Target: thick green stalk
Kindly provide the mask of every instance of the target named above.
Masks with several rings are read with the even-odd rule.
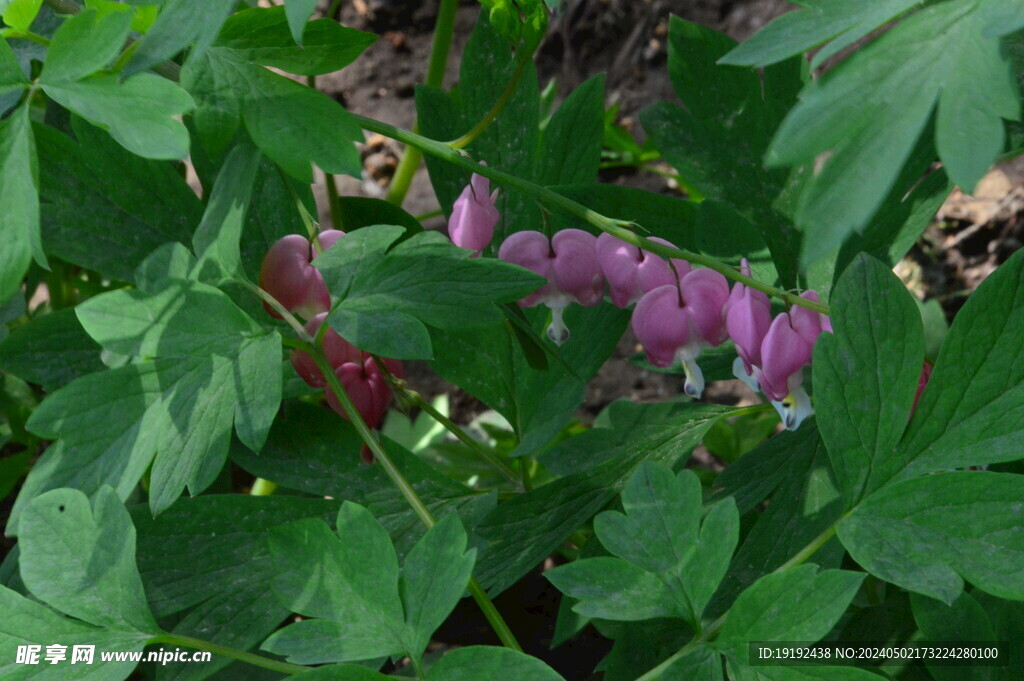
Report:
[[[458,0],[441,0],[436,21],[433,40],[425,82],[427,86],[434,88],[442,87],[453,37]],[[391,203],[401,206],[407,194],[414,176],[422,160],[422,153],[418,148],[407,145],[396,169],[386,198]]]
[[[206,651],[273,671],[290,675],[300,674],[313,668],[281,661],[228,647],[204,640],[191,637],[164,633],[147,640],[147,645],[162,644],[186,647],[202,651]]]
[[[416,147],[424,153],[438,158],[469,171],[486,177],[505,186],[535,197],[542,202],[579,218],[595,227],[631,244],[666,258],[677,258],[718,271],[728,278],[781,299],[789,305],[801,306],[823,314],[829,314],[829,307],[825,304],[804,299],[792,293],[774,287],[742,274],[736,269],[714,258],[684,249],[670,247],[650,240],[640,236],[633,231],[633,223],[607,217],[547,188],[497,169],[477,163],[464,152],[454,149],[448,144],[369,118],[352,114],[358,124],[366,130],[378,133]]]

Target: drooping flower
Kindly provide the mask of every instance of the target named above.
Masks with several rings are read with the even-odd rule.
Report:
[[[473,173],[471,180],[454,203],[448,225],[450,239],[457,246],[474,251],[478,254],[486,248],[492,240],[495,228],[500,216],[495,204],[498,190],[489,195],[489,179]]]
[[[503,242],[499,250],[499,258],[525,268],[547,279],[547,284],[517,302],[521,307],[532,307],[543,304],[552,310],[552,320],[547,329],[547,336],[559,346],[569,338],[569,332],[563,321],[563,310],[574,301],[584,306],[594,306],[602,301],[604,290],[604,280],[597,260],[595,236],[578,229],[565,229],[556,233],[551,239],[538,231],[523,231],[512,234]]]
[[[659,286],[672,284],[690,271],[689,263],[680,259],[671,259],[671,265],[662,257],[621,240],[607,233],[603,233],[597,237],[596,249],[599,265],[604,276],[608,280],[612,301],[617,307],[624,308],[636,302],[646,293]],[[669,246],[674,247],[670,242],[656,237],[649,240]]]
[[[392,393],[374,357],[361,351],[330,328],[323,331],[321,342],[324,354],[352,401],[356,409],[371,428],[378,428],[392,399]],[[298,375],[310,385],[319,388],[327,388],[328,382],[311,356],[304,351],[295,349],[290,354],[290,359]],[[325,312],[318,315],[305,324],[306,331],[315,339],[327,317]],[[405,374],[402,364],[398,359],[382,359],[388,372],[400,379]],[[329,405],[343,417],[348,418],[332,389],[328,388],[327,395]]]
[[[795,307],[789,312],[778,315],[773,321],[761,345],[761,367],[754,369],[759,386],[775,407],[787,429],[794,430],[813,412],[809,397],[802,386],[804,367],[810,364],[815,341],[823,330],[832,328],[827,317],[807,308]],[[817,302],[818,297],[815,291],[805,291],[800,297]]]
[[[360,362],[346,362],[335,368],[335,373],[359,414],[370,428],[378,429],[393,398],[392,392],[373,357],[368,355]],[[327,400],[332,409],[345,418],[349,418],[333,390],[328,389]],[[397,375],[401,375],[401,369],[396,360],[386,360],[387,369]]]
[[[283,305],[289,311],[308,319],[328,310],[331,304],[330,296],[321,274],[311,263],[318,254],[310,241],[301,235],[293,234],[281,238],[269,248],[262,262],[259,277],[260,286]],[[345,233],[338,230],[326,230],[317,236],[322,251],[334,245]],[[272,317],[280,319],[280,315],[270,305],[264,304],[265,309]]]
[[[754,390],[758,389],[753,367],[761,365],[761,344],[771,325],[772,321],[769,297],[765,293],[737,282],[733,286],[728,300],[725,313],[726,325],[729,336],[735,343],[738,356],[733,365],[733,374]],[[750,276],[749,262],[744,258],[741,263],[741,272],[746,276]]]
[[[705,381],[696,360],[705,346],[718,346],[727,337],[723,311],[730,295],[728,283],[720,273],[704,268],[690,271],[677,283],[657,287],[644,295],[637,304],[630,322],[633,332],[644,347],[647,358],[654,366],[665,367],[682,364],[686,376],[684,391],[696,400],[702,394]]]

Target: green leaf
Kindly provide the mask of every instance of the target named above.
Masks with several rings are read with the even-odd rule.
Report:
[[[124,78],[148,69],[170,59],[191,45],[190,59],[196,59],[215,39],[236,4],[233,0],[206,0],[199,4],[186,0],[167,0],[149,31],[137,42],[135,50],[122,72]]]
[[[423,226],[417,219],[400,207],[385,200],[365,197],[351,196],[339,197],[338,203],[337,228],[349,232],[359,228],[377,225],[397,225],[405,228],[407,236],[423,231]]]
[[[452,650],[429,668],[424,681],[472,681],[476,679],[502,679],[502,681],[564,681],[562,677],[541,660],[508,648],[484,646],[469,646]]]
[[[0,224],[0,237],[5,245],[0,256],[0,299],[6,300],[17,291],[35,252],[41,263],[46,263],[40,240],[40,213],[37,183],[37,165],[35,145],[29,120],[29,106],[23,106],[6,119],[0,121],[0,205],[4,205],[4,216]]]
[[[346,501],[339,512],[337,536],[318,520],[299,521],[270,531],[270,541],[276,572],[273,584],[279,599],[294,611],[319,619],[305,620],[277,632],[264,643],[264,649],[304,662],[323,662],[365,660],[399,653],[420,658],[434,630],[442,623],[463,594],[472,572],[474,551],[466,552],[466,536],[456,516],[448,515],[422,537],[406,556],[400,575],[398,561],[387,532],[366,508]]]
[[[138,564],[149,601],[155,614],[162,619],[179,612],[184,616],[173,625],[172,633],[194,637],[242,650],[251,649],[276,629],[288,614],[287,609],[277,603],[270,586],[275,571],[266,541],[271,527],[304,518],[334,519],[341,503],[337,501],[278,495],[267,497],[233,495],[207,495],[183,499],[155,519],[145,505],[132,508],[133,519],[138,531]],[[177,681],[204,677],[233,661],[216,654],[210,663],[201,665],[180,665],[170,677]],[[202,560],[181,560],[183,555],[202,556]]]
[[[135,269],[158,247],[168,242],[190,243],[192,230],[202,217],[202,205],[185,181],[171,164],[139,158],[111,140],[109,136],[73,117],[72,126],[78,142],[48,126],[36,126],[35,131],[40,161],[40,188],[42,199],[42,227],[48,252],[64,260],[98,272],[112,279],[133,281]]]
[[[272,530],[269,539],[276,572],[272,586],[280,602],[294,611],[311,618],[286,627],[268,638],[261,648],[301,664],[363,660],[405,653],[401,636],[404,625],[403,607],[398,588],[399,569],[396,554],[386,531],[366,509],[347,501],[339,511],[337,536],[320,520],[300,521]]]
[[[785,459],[764,458],[760,467],[747,469],[747,476],[758,477],[765,475],[762,466],[773,466],[776,475],[773,485],[778,485],[767,507],[757,517],[738,550],[720,587],[705,612],[707,617],[715,616],[725,611],[742,591],[763,576],[779,568],[838,521],[843,511],[843,504],[825,448],[812,421],[795,432],[807,431],[805,435],[794,440],[784,438],[785,431],[769,440],[787,449],[790,455]],[[831,539],[815,553],[815,561],[820,567],[831,568],[840,566],[844,552],[838,540]],[[740,510],[746,512],[755,499],[767,497],[767,493],[747,496],[742,488],[737,491],[743,502]],[[728,495],[731,486],[727,486],[715,498]],[[756,450],[740,458],[740,463],[755,454]],[[740,466],[734,463],[726,469],[726,473]],[[716,485],[723,483],[724,472],[716,481]]]
[[[261,156],[256,148],[249,144],[240,144],[230,152],[222,165],[202,219],[193,237],[193,247],[198,259],[196,273],[200,279],[216,282],[225,277],[246,278],[241,256],[240,242]]]
[[[846,610],[857,591],[865,574],[839,570],[825,570],[818,573],[818,565],[806,564],[762,577],[737,598],[714,645],[745,663],[748,659],[748,643],[752,641],[818,641],[830,631]]]
[[[784,666],[780,665],[770,666],[751,666],[733,657],[726,657],[730,678],[739,681],[878,681],[881,677],[873,671],[849,666]]]
[[[399,583],[399,589],[404,607],[406,630],[405,639],[409,642],[410,654],[418,659],[426,649],[435,630],[440,627],[461,598],[472,575],[476,552],[472,549],[466,550],[467,536],[456,514],[448,514],[431,528],[407,555],[403,563]]]
[[[24,645],[42,645],[55,642],[67,646],[66,653],[70,661],[75,646],[89,646],[106,653],[141,652],[150,634],[114,629],[99,628],[75,619],[63,617],[54,610],[0,585],[0,610],[5,614],[0,627],[0,676],[6,681],[72,681],[85,680],[120,681],[128,677],[137,665],[133,662],[105,662],[96,654],[93,663],[70,665],[69,661],[53,665],[44,662],[45,648],[39,651],[40,665],[17,664],[17,647]]]
[[[566,185],[595,182],[600,164],[604,111],[604,75],[600,74],[589,79],[574,90],[551,118],[541,138],[541,147],[544,151],[539,160],[538,178],[541,185]]]
[[[914,619],[921,631],[923,638],[934,641],[962,642],[970,644],[985,641],[994,642],[998,641],[988,616],[982,605],[971,595],[964,592],[954,601],[948,604],[916,594],[911,594]],[[941,665],[928,665],[929,671],[937,681],[991,681],[995,670],[982,666],[969,666],[965,668],[952,668]]]
[[[662,677],[666,681],[723,681],[722,661],[720,655],[715,651],[705,648],[698,648],[677,660],[666,668]]]
[[[834,290],[831,302],[831,320],[836,333],[822,335],[815,345],[813,366],[817,419],[848,509],[884,484],[905,466],[906,461],[893,456],[893,451],[905,431],[914,401],[923,361],[924,347],[923,327],[913,298],[889,267],[867,256],[860,256],[846,271]]]
[[[189,138],[186,128],[176,117],[191,110],[194,105],[192,98],[176,84],[152,74],[142,73],[122,82],[115,75],[106,75],[75,82],[43,83],[43,90],[54,100],[104,130],[129,151],[145,158],[177,160],[188,156]],[[109,16],[126,16],[121,13]]]
[[[823,446],[816,428],[808,427],[776,434],[758,447],[745,454],[737,461],[731,464],[716,478],[714,487],[719,488],[713,498],[718,499],[733,496],[742,515],[746,514],[771,495],[779,485],[791,477],[792,471],[814,458],[816,451]]]
[[[401,558],[425,532],[424,526],[380,466],[367,466],[361,463],[359,456],[362,441],[352,425],[329,410],[300,402],[286,401],[270,432],[267,443],[258,455],[236,443],[231,452],[232,459],[253,475],[273,480],[282,486],[318,496],[327,496],[337,499],[357,499],[371,511],[389,532]],[[439,519],[450,513],[458,513],[467,529],[472,529],[481,516],[494,507],[494,495],[475,492],[439,472],[390,440],[384,439],[384,445],[390,456],[435,517]]]
[[[799,66],[795,62],[777,65],[766,70],[763,88],[758,75],[745,69],[716,65],[716,61],[735,45],[731,38],[672,16],[669,33],[669,71],[675,91],[685,108],[664,102],[653,105],[640,114],[643,126],[666,161],[674,167],[686,181],[706,197],[728,203],[750,222],[760,228],[763,239],[770,249],[784,286],[795,284],[799,236],[789,218],[773,205],[787,183],[786,172],[763,169],[762,158],[772,134],[789,102],[794,85],[800,83]]]
[[[479,327],[504,318],[495,304],[514,301],[535,290],[544,281],[532,273],[503,261],[471,258],[469,251],[457,248],[438,233],[419,233],[393,246],[405,230],[396,226],[380,226],[355,231],[316,259],[315,263],[332,293],[340,298],[328,317],[331,327],[359,348],[377,355],[401,358],[431,358],[432,350],[426,325],[453,330]]]
[[[105,368],[100,359],[100,346],[86,334],[72,309],[66,309],[35,317],[31,322],[18,327],[8,338],[0,342],[0,368],[14,374],[27,381],[41,385],[47,392],[51,392],[79,377]]]
[[[906,589],[950,603],[961,593],[964,580],[997,597],[1024,600],[1024,575],[1019,568],[1024,561],[1024,513],[1021,501],[1024,497],[1024,478],[1014,474],[969,471],[941,473],[911,479],[884,487],[866,499],[837,526],[838,536],[853,558],[873,574]]]
[[[333,19],[324,18],[306,24],[309,11],[299,24],[301,40],[297,39],[292,17],[295,0],[289,0],[285,7],[247,9],[234,15],[228,19],[216,41],[217,52],[235,63],[253,63],[276,68],[299,75],[320,75],[340,70],[352,62],[376,40],[377,36],[343,26]]]
[[[431,332],[435,357],[432,366],[441,376],[458,385],[504,416],[521,439],[512,456],[534,453],[548,443],[570,419],[585,397],[585,382],[592,378],[614,351],[628,323],[628,312],[606,305],[587,308],[573,305],[565,310],[565,322],[573,335],[565,345],[557,347],[544,337],[544,329],[550,318],[548,309],[542,307],[523,311],[533,336],[555,360],[545,369],[536,369],[507,324],[457,332]]]
[[[22,578],[32,594],[69,615],[90,623],[116,630],[152,636],[160,631],[149,610],[135,561],[135,531],[127,511],[112,489],[105,486],[97,493],[92,510],[85,493],[70,489],[54,490],[38,497],[25,509],[19,527],[20,566]]]
[[[815,55],[812,66],[816,67],[829,57],[859,40],[891,19],[921,3],[921,0],[885,0],[869,3],[850,3],[843,0],[816,0],[804,3],[807,9],[787,13],[775,19],[744,43],[738,46],[721,59],[719,63],[740,66],[766,66],[805,52],[825,43],[830,43]]]
[[[73,483],[92,494],[103,483],[112,484],[125,498],[143,471],[153,459],[150,504],[156,514],[172,504],[186,484],[195,494],[207,487],[219,473],[227,453],[232,423],[246,445],[258,450],[277,411],[281,395],[280,340],[276,332],[267,333],[231,303],[220,290],[195,282],[168,281],[159,292],[116,291],[92,298],[76,309],[84,328],[110,352],[156,358],[80,378],[48,397],[33,415],[30,426],[43,436],[63,443],[25,484],[19,504],[47,489]],[[73,459],[63,458],[68,446],[76,453]]]
[[[1018,252],[983,282],[960,311],[943,344],[930,380],[895,456],[908,464],[899,477],[907,477],[926,472],[1019,459],[1024,439],[1021,416],[1024,412],[1024,366],[1016,359],[1019,353],[1019,340],[1024,331],[1024,252]]]
[[[232,140],[243,119],[249,135],[265,154],[295,178],[309,184],[313,180],[309,164],[313,162],[329,173],[342,173],[359,177],[362,167],[360,157],[352,143],[363,140],[362,132],[339,104],[325,95],[266,69],[241,60],[233,49],[215,44],[200,57],[189,62],[182,72],[182,84],[196,99],[195,121],[200,138],[209,153],[219,154]]]
[[[936,3],[912,15],[819,80],[807,86],[777,132],[766,158],[772,165],[807,164],[826,152],[829,157],[801,193],[796,216],[806,235],[802,257],[808,263],[838,246],[849,234],[863,229],[889,192],[937,105],[936,146],[948,174],[964,191],[970,191],[1002,149],[1004,138],[1002,118],[1015,120],[1020,114],[1019,92],[1011,69],[1000,52],[1000,38],[987,32],[1003,3],[990,0]]]
[[[680,617],[695,627],[699,624],[704,609],[725,573],[738,540],[739,518],[734,501],[726,500],[712,506],[701,528],[701,495],[699,479],[692,472],[684,471],[677,478],[667,466],[644,462],[625,485],[621,496],[626,514],[608,510],[595,518],[594,529],[603,546],[618,558],[596,558],[580,560],[545,573],[559,589],[582,602],[573,609],[582,614],[609,619],[642,619],[654,617]],[[631,609],[628,601],[636,599]]]
[[[317,0],[288,0],[285,4],[285,12],[289,28],[295,43],[302,46],[303,34],[308,22],[316,8]]]
[[[686,609],[675,602],[675,596],[669,586],[656,575],[628,561],[613,557],[596,557],[576,561],[545,572],[545,576],[566,596],[578,601],[572,610],[585,617],[627,621],[634,621],[665,617],[685,619],[691,616]]]
[[[20,31],[28,31],[39,12],[42,5],[42,0],[6,0],[0,3],[0,16],[7,25]]]
[[[1017,601],[1009,601],[995,598],[979,591],[975,591],[970,595],[981,604],[994,629],[998,640],[1005,641],[1020,640],[1024,627],[1024,603]],[[1013,681],[1017,671],[1024,663],[1024,651],[1018,646],[1010,645],[1006,658],[1007,666],[1000,669],[993,670],[994,681]]]
[[[80,80],[107,66],[120,52],[130,29],[131,15],[122,11],[102,15],[98,11],[88,9],[65,20],[53,37],[47,53],[40,81],[45,84],[56,85]]]
[[[565,441],[592,453],[592,467],[561,478],[503,503],[488,516],[478,529],[479,533],[492,542],[478,564],[477,578],[494,593],[502,591],[549,554],[616,496],[636,469],[647,460],[671,466],[681,463],[715,420],[727,412],[726,408],[692,403],[635,406],[634,419],[619,422],[613,417],[612,428],[597,428]]]
[[[26,77],[18,58],[7,41],[3,39],[0,43],[0,93],[5,93],[13,91],[14,102],[21,96],[19,91],[29,86],[30,82]],[[0,113],[7,111],[5,106]]]

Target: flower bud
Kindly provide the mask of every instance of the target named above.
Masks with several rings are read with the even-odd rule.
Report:
[[[478,254],[490,244],[500,215],[495,205],[497,190],[488,196],[490,182],[487,178],[474,173],[469,184],[464,189],[454,204],[448,224],[448,231],[452,242],[457,246],[474,251]]]
[[[379,428],[393,396],[373,358],[367,357],[363,362],[347,362],[335,368],[335,373],[357,411],[370,428]],[[328,390],[327,396],[329,407],[345,418],[349,418],[333,390]]]
[[[330,309],[331,304],[330,295],[319,271],[310,264],[317,255],[309,240],[299,234],[285,236],[272,245],[265,256],[261,265],[259,280],[260,286],[291,312],[296,313],[307,320]],[[326,250],[344,236],[344,232],[336,230],[326,230],[317,237],[322,249]],[[265,302],[264,307],[272,317],[280,319],[280,315]]]

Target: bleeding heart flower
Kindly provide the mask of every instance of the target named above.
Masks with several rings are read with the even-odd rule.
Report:
[[[310,264],[318,255],[311,242],[301,235],[293,234],[284,237],[272,245],[263,259],[259,277],[260,286],[276,299],[288,310],[306,319],[310,319],[330,309],[330,295],[319,271]],[[346,233],[337,230],[326,230],[317,236],[322,251],[333,245]],[[280,315],[268,305],[264,304],[265,309],[273,318],[281,319]]]
[[[602,301],[604,290],[604,282],[597,259],[596,246],[597,237],[576,228],[558,231],[550,241],[544,234],[534,231],[523,231],[512,234],[504,241],[499,250],[499,258],[521,266],[547,279],[548,283],[533,293],[518,301],[520,306],[529,308],[543,303],[552,310],[552,320],[547,329],[547,336],[559,346],[569,338],[569,332],[563,321],[563,310],[574,301],[585,306],[594,306]]]
[[[368,355],[361,361],[347,362],[335,367],[335,373],[354,405],[357,411],[370,428],[379,428],[388,407],[393,399],[393,395],[374,358]],[[404,373],[400,361],[385,358],[384,362],[389,372],[398,377],[402,377]],[[333,390],[327,392],[328,405],[345,418],[348,418]]]
[[[473,173],[470,184],[466,186],[454,204],[448,224],[449,235],[453,243],[457,246],[474,251],[478,254],[486,248],[492,240],[495,228],[500,216],[495,206],[498,190],[489,195],[489,179]]]
[[[733,374],[754,390],[758,390],[753,368],[761,365],[761,344],[772,323],[770,304],[767,294],[737,282],[733,286],[725,312],[726,325],[729,336],[735,343],[738,356],[733,365]],[[744,258],[741,263],[741,271],[745,276],[750,276],[749,262]]]
[[[790,312],[781,314],[774,319],[761,345],[761,368],[754,367],[759,386],[775,407],[787,429],[794,430],[813,412],[809,397],[802,386],[804,366],[810,365],[814,344],[822,330],[831,329],[831,324],[827,317],[804,307],[795,307]],[[806,291],[800,297],[818,302],[818,295],[813,291]]]
[[[659,286],[672,284],[690,271],[689,263],[680,259],[672,259],[671,264],[660,256],[637,247],[607,233],[603,233],[597,237],[596,250],[599,264],[602,272],[609,283],[611,299],[617,307],[624,308],[636,302],[646,293]],[[657,238],[650,238],[651,241],[674,247],[670,242]]]
[[[639,300],[632,316],[631,325],[634,333],[643,345],[648,359],[654,366],[667,367],[682,363],[686,377],[684,391],[696,400],[703,393],[704,377],[696,361],[704,346],[717,346],[725,340],[727,334],[722,313],[730,295],[728,284],[724,276],[710,269],[699,269],[688,272],[678,283],[658,287],[647,293]]]

